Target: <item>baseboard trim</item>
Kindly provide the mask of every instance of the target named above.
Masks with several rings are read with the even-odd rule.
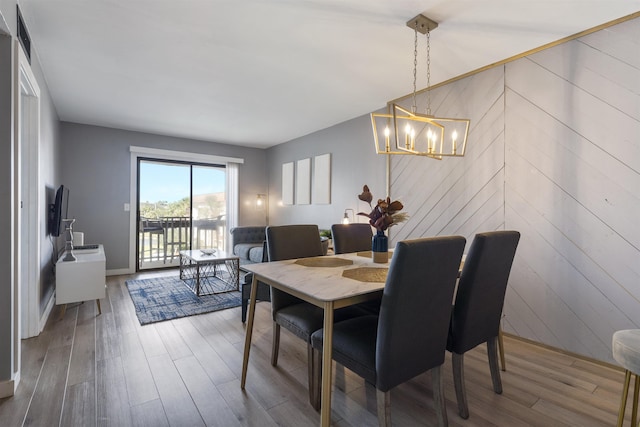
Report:
[[[132,269],[126,268],[122,269],[118,269],[106,270],[106,276],[110,276],[121,275],[131,274],[135,273]]]
[[[562,349],[546,344],[512,334],[511,333],[503,332],[504,336],[509,338],[533,345],[566,355],[571,357],[602,366],[617,371],[624,372],[623,368],[617,365],[597,359],[582,355],[581,354]]]
[[[20,381],[20,374],[19,372],[15,374],[15,378],[10,380],[4,381],[0,381],[0,398],[5,398],[13,396],[17,387]]]
[[[38,334],[42,332],[43,331],[45,327],[51,312],[55,304],[55,292],[56,291],[52,292],[43,314],[40,319],[39,325],[39,329]]]

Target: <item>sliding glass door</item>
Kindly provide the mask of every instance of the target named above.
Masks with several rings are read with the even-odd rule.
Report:
[[[211,249],[224,250],[225,246],[226,226],[226,198],[225,169],[205,166],[194,166],[192,168],[192,216],[193,222],[191,244],[193,249]]]
[[[179,251],[191,249],[224,249],[226,232],[226,174],[224,166],[146,159],[138,159],[138,201],[137,206],[138,220],[137,265],[139,270],[158,268],[175,267],[179,265]]]

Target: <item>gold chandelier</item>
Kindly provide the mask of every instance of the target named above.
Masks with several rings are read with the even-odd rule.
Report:
[[[470,120],[464,119],[437,117],[431,114],[430,101],[430,32],[439,26],[436,22],[420,14],[407,22],[407,26],[414,29],[413,105],[410,111],[394,103],[388,104],[388,113],[371,113],[375,145],[377,154],[412,155],[424,156],[440,160],[444,157],[462,157],[465,153]],[[417,70],[418,32],[426,35],[427,43],[427,105],[426,114],[416,113],[416,82]]]

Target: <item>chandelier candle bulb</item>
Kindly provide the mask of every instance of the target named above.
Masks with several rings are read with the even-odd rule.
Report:
[[[452,134],[452,154],[456,154],[456,147],[457,131],[454,130]]]
[[[411,129],[410,125],[407,124],[406,128],[405,126],[405,148],[409,149],[409,137],[411,130]]]
[[[388,153],[390,150],[390,130],[388,126],[386,126],[384,131],[385,139],[385,148]]]
[[[432,154],[435,150],[437,145],[437,137],[435,132],[431,132],[429,138],[428,152]]]

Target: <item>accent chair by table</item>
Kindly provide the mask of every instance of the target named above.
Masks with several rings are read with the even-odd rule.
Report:
[[[516,250],[521,234],[516,231],[494,231],[475,235],[465,260],[458,284],[452,315],[447,348],[452,354],[454,381],[460,416],[465,419],[469,417],[464,380],[464,353],[483,343],[487,343],[488,357],[494,392],[498,394],[503,393],[497,357],[497,347],[500,330],[500,324],[507,285]]]
[[[439,426],[447,426],[447,418],[443,385],[441,375],[441,367],[444,362],[454,288],[465,243],[464,236],[447,236],[398,242],[391,260],[383,294],[379,315],[367,315],[334,323],[333,333],[333,359],[362,377],[376,388],[378,417],[380,426],[391,425],[390,402],[390,390],[424,372],[431,371],[434,391],[434,404]],[[312,333],[311,342],[314,349],[321,349],[323,345],[323,329]]]

